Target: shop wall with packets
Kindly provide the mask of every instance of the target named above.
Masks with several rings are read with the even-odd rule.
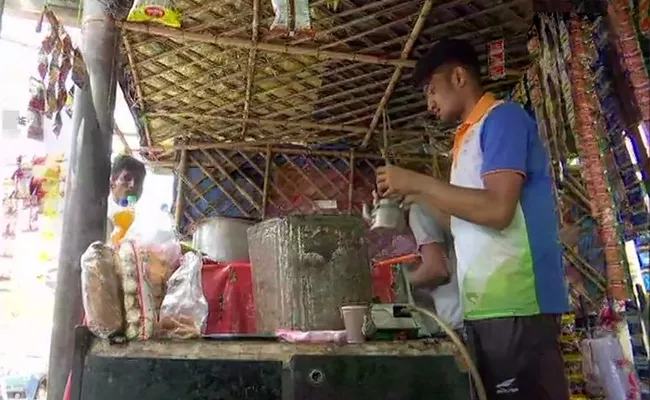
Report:
[[[600,323],[613,329],[621,318],[626,318],[631,336],[637,375],[648,383],[647,352],[643,343],[639,312],[629,289],[629,272],[623,245],[624,241],[642,237],[649,230],[648,211],[644,200],[647,195],[639,177],[639,167],[634,164],[626,143],[629,139],[625,132],[632,122],[622,109],[622,99],[634,98],[636,107],[645,100],[643,75],[628,69],[640,65],[633,46],[629,41],[621,44],[619,35],[609,29],[605,16],[591,20],[576,16],[541,14],[531,32],[528,47],[536,62],[510,94],[509,99],[520,103],[537,119],[539,132],[545,143],[552,161],[552,174],[561,211],[561,226],[573,228],[581,236],[572,244],[565,243],[565,259],[574,307],[580,311],[599,311]],[[568,315],[563,318],[562,347],[564,351],[568,376],[571,382],[571,391],[574,398],[597,398],[602,392],[588,385],[585,379],[579,344],[587,336],[583,328],[576,329],[575,315]],[[630,77],[629,87],[637,93],[620,93],[612,83],[614,74]],[[632,398],[640,398],[643,385],[633,388]],[[567,163],[574,158],[580,160],[577,171]],[[620,62],[620,54],[632,58],[627,62]],[[602,301],[605,292],[612,301]],[[628,29],[623,25],[618,31]],[[578,304],[578,299],[587,304]]]

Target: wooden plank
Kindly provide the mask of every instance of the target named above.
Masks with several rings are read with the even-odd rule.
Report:
[[[371,356],[375,355],[398,356],[454,356],[459,364],[459,368],[463,371],[467,370],[466,366],[460,360],[457,349],[450,339],[441,339],[398,342],[380,341],[351,345],[323,344],[297,344],[280,342],[246,341],[225,341],[221,342],[197,339],[182,341],[158,341],[154,340],[134,342],[130,342],[125,345],[112,345],[105,341],[97,340],[92,344],[90,353],[97,356],[133,358],[211,359],[232,360],[276,360],[288,364],[294,355],[329,355],[333,356],[354,355]]]

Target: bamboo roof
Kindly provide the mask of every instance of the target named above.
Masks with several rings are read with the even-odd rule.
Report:
[[[530,0],[423,0],[341,0],[334,11],[327,0],[312,0],[310,4],[315,38],[272,38],[269,29],[274,16],[271,0],[175,0],[183,15],[183,30],[177,30],[144,24],[122,23],[124,63],[122,85],[137,122],[143,148],[156,149],[158,159],[171,156],[180,143],[212,145],[279,145],[293,143],[308,145],[338,144],[373,152],[382,147],[384,109],[390,126],[389,142],[392,152],[425,153],[432,148],[442,152],[450,147],[450,132],[429,119],[424,96],[410,85],[410,75],[415,59],[423,55],[438,39],[453,37],[470,40],[486,65],[486,42],[501,38],[506,39],[507,78],[487,82],[492,91],[503,94],[512,88],[530,61],[526,46],[527,33],[532,21],[533,12]]]

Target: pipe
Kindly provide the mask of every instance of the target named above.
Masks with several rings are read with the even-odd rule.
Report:
[[[480,375],[477,368],[470,355],[468,350],[463,341],[450,326],[433,312],[424,308],[417,306],[413,297],[410,283],[407,274],[406,269],[400,265],[399,271],[405,288],[408,301],[407,308],[411,311],[426,315],[433,319],[450,338],[457,347],[461,356],[468,367],[471,376],[474,383],[477,395],[480,400],[487,400],[486,392]]]
[[[486,392],[481,378],[477,368],[471,357],[467,348],[460,337],[456,334],[454,330],[439,317],[431,311],[413,304],[409,304],[408,309],[428,316],[434,320],[451,339],[453,343],[457,346],[461,356],[467,365],[471,376],[474,383],[479,400],[487,400]]]

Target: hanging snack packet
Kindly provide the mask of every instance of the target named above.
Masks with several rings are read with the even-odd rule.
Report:
[[[295,33],[298,35],[303,35],[312,37],[316,34],[312,29],[309,1],[307,0],[294,0],[294,17]]]
[[[160,24],[174,28],[181,28],[181,14],[174,6],[173,2],[170,0],[135,0],[127,18],[127,21],[132,22],[151,22]]]
[[[287,34],[289,31],[289,21],[291,14],[290,4],[289,0],[272,0],[272,4],[274,12],[274,19],[270,27],[270,31],[276,34]]]

